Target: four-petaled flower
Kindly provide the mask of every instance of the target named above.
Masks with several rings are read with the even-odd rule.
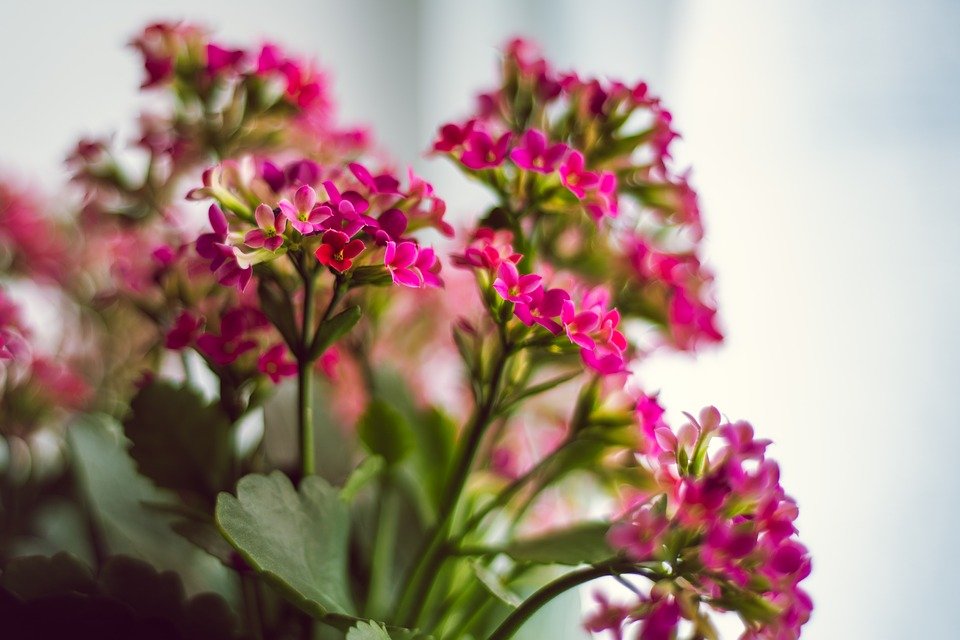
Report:
[[[464,142],[464,151],[461,157],[461,162],[470,169],[477,170],[499,166],[506,158],[509,148],[511,137],[510,133],[504,133],[495,141],[485,131],[472,131]]]
[[[266,375],[275,383],[279,383],[282,378],[297,375],[297,363],[291,359],[286,358],[287,352],[286,346],[280,342],[270,348],[259,357],[257,365],[258,370]]]
[[[572,151],[566,158],[560,167],[559,171],[562,183],[579,199],[583,199],[586,194],[586,190],[595,187],[599,181],[599,177],[596,173],[585,170],[585,162],[583,154],[578,151]]]
[[[541,276],[534,274],[520,274],[515,263],[505,259],[499,265],[497,279],[493,282],[493,287],[505,301],[521,304],[528,304],[533,300],[531,295],[539,287],[542,280]]]
[[[520,145],[514,148],[510,154],[510,157],[516,165],[524,169],[545,174],[552,172],[568,149],[567,145],[560,143],[549,145],[546,137],[542,132],[535,129],[529,129],[524,134]]]
[[[316,231],[324,216],[319,207],[315,207],[316,201],[316,191],[308,185],[302,185],[295,193],[293,203],[283,199],[278,203],[278,207],[282,213],[290,222],[291,226],[303,235],[307,235]]]
[[[315,253],[316,258],[320,263],[340,272],[350,269],[353,263],[353,259],[361,253],[365,247],[363,241],[359,239],[350,240],[348,234],[335,230],[328,230],[323,234],[322,243]]]
[[[391,275],[393,283],[417,289],[423,285],[423,278],[416,266],[418,255],[418,248],[416,244],[409,241],[398,242],[389,241],[386,246],[384,257],[384,264]]]
[[[249,231],[245,236],[244,241],[247,246],[254,248],[264,248],[275,252],[284,242],[283,234],[286,226],[286,219],[281,210],[274,211],[268,205],[260,204],[255,211],[255,218],[259,228]]]

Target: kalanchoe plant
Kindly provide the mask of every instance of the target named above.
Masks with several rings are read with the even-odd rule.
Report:
[[[82,141],[69,161],[84,199],[76,218],[52,222],[15,189],[0,188],[4,281],[54,286],[65,309],[63,335],[84,345],[41,355],[18,303],[0,289],[0,433],[3,437],[0,607],[12,627],[78,632],[97,619],[134,638],[159,627],[168,637],[508,639],[543,622],[541,608],[605,576],[628,588],[627,600],[598,590],[596,607],[580,622],[589,631],[646,640],[717,637],[712,611],[738,615],[746,638],[798,638],[813,606],[799,584],[810,572],[810,555],[796,537],[797,506],[780,485],[778,467],[746,422],[731,422],[709,407],[674,432],[658,399],[631,381],[652,349],[690,350],[723,340],[701,247],[703,233],[696,193],[671,159],[672,117],[642,82],[632,86],[556,72],[527,41],[513,40],[504,51],[501,86],[480,96],[475,114],[441,127],[431,149],[492,190],[496,203],[455,235],[443,201],[428,182],[370,159],[368,134],[339,126],[326,82],[317,68],[269,43],[250,50],[227,46],[192,24],[155,24],[133,41],[143,58],[144,91],[167,93],[168,111],[142,118],[137,146],[149,159],[139,176],[104,142]],[[35,474],[23,445],[44,429],[65,455],[57,473]],[[447,269],[432,240],[455,237]],[[53,507],[60,508],[61,527],[49,527]]]

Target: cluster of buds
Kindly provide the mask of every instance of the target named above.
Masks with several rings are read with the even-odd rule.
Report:
[[[655,490],[641,492],[610,532],[609,541],[638,565],[656,567],[663,572],[648,595],[640,595],[632,606],[606,604],[587,625],[594,630],[611,629],[619,639],[625,626],[639,622],[641,639],[670,638],[683,618],[705,633],[710,622],[699,610],[701,603],[720,611],[738,612],[746,628],[742,638],[780,640],[799,638],[802,625],[809,619],[813,603],[798,584],[810,574],[811,562],[806,548],[796,538],[797,506],[780,485],[778,465],[764,454],[770,441],[755,439],[752,427],[746,422],[724,422],[715,407],[702,410],[698,421],[692,417],[676,433],[667,426],[656,398],[644,396],[638,405],[638,417],[644,436],[640,456],[658,482]]]
[[[282,170],[273,162],[247,157],[240,161],[226,161],[204,173],[203,186],[190,192],[191,199],[211,197],[219,202],[210,206],[211,232],[199,236],[196,246],[198,254],[208,261],[219,282],[243,290],[251,280],[254,265],[271,263],[292,249],[311,252],[317,262],[342,277],[354,277],[372,282],[388,278],[398,285],[417,288],[440,286],[440,263],[433,249],[421,246],[411,233],[428,226],[448,235],[453,231],[443,219],[445,203],[434,195],[432,187],[411,172],[405,189],[392,173],[373,174],[362,164],[350,163],[345,167],[325,167],[304,158],[287,164]]]

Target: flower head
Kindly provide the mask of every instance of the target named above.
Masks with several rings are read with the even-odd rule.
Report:
[[[352,267],[353,261],[365,248],[363,241],[359,239],[351,240],[347,234],[336,230],[328,230],[323,233],[322,243],[315,253],[316,258],[320,263],[340,272],[344,272]]]
[[[524,133],[521,139],[521,143],[511,151],[510,157],[517,166],[527,170],[545,174],[552,172],[568,149],[567,145],[560,143],[549,145],[545,134],[535,129],[530,129]]]
[[[265,204],[260,204],[255,211],[255,219],[259,227],[250,231],[244,237],[245,244],[252,248],[264,248],[275,252],[284,242],[283,233],[286,226],[287,219],[280,209],[275,211]]]

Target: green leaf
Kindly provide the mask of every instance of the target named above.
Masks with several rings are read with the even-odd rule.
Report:
[[[519,607],[523,599],[507,587],[496,573],[479,562],[474,561],[470,563],[477,578],[490,593],[507,605],[513,608]]]
[[[238,594],[236,576],[219,562],[172,531],[169,524],[178,518],[145,507],[143,503],[175,503],[176,497],[168,491],[164,491],[136,472],[118,424],[110,418],[102,415],[83,415],[73,422],[67,430],[73,466],[83,501],[90,509],[107,551],[113,554],[128,554],[146,561],[159,569],[176,571],[181,577],[189,594],[213,590],[235,603]]]
[[[368,483],[379,475],[383,470],[385,466],[384,459],[379,456],[370,456],[362,461],[355,470],[351,473],[346,482],[340,491],[341,498],[348,503],[353,501],[357,495]]]
[[[171,524],[171,529],[188,541],[217,559],[226,566],[234,568],[234,549],[225,539],[212,521],[182,520]]]
[[[382,457],[388,466],[394,466],[406,458],[414,446],[413,437],[410,425],[402,414],[382,400],[374,398],[367,406],[357,425],[357,431],[361,441],[372,454]]]
[[[97,593],[97,585],[89,568],[76,558],[68,553],[60,552],[51,557],[41,556],[28,556],[13,559],[8,563],[0,577],[0,586],[15,594],[26,601],[64,592]]]
[[[232,458],[232,443],[230,435],[230,422],[218,406],[207,404],[197,392],[186,387],[178,387],[165,382],[154,382],[142,388],[131,401],[131,410],[124,423],[124,431],[132,443],[130,454],[137,463],[139,471],[154,481],[158,486],[181,492],[194,492],[211,499],[228,485]]]
[[[370,621],[361,621],[349,630],[346,636],[346,640],[391,640],[391,636],[388,633],[384,625]]]
[[[283,290],[279,284],[264,277],[259,280],[258,291],[261,309],[273,325],[277,328],[287,345],[292,349],[297,348],[298,333],[291,303],[287,292]]]
[[[362,314],[359,306],[355,305],[344,310],[323,322],[318,329],[309,350],[309,356],[311,360],[318,358],[326,349],[349,331],[359,320]]]
[[[276,471],[268,476],[256,474],[246,476],[238,482],[236,497],[224,492],[218,497],[216,511],[217,524],[225,537],[250,565],[294,603],[312,615],[322,617],[332,614],[353,615],[354,607],[349,594],[347,559],[349,516],[347,506],[333,486],[315,475],[304,478],[298,493],[284,473]]]
[[[573,565],[597,563],[614,557],[617,553],[607,544],[606,537],[610,524],[603,522],[593,522],[576,525],[570,528],[557,530],[538,536],[514,541],[502,547],[501,551],[518,561],[542,564],[552,564]]]

